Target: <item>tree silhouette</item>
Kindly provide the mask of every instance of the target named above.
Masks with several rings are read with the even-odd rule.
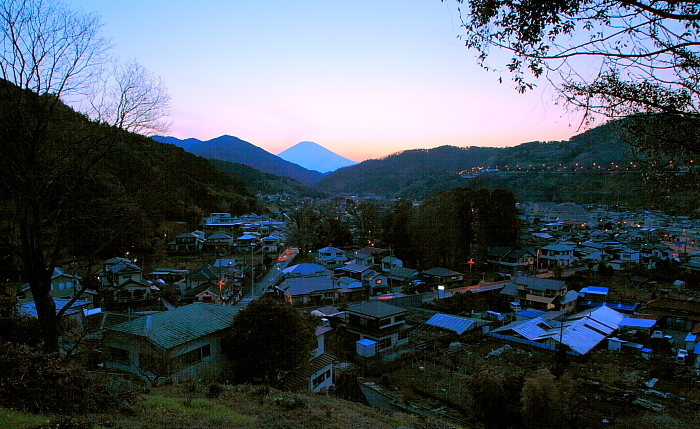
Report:
[[[308,318],[300,313],[293,307],[284,303],[279,303],[269,298],[263,298],[252,302],[234,317],[230,333],[223,343],[224,351],[231,359],[236,379],[243,381],[253,381],[257,379],[269,384],[276,383],[278,375],[283,371],[293,370],[309,360],[311,351],[315,345],[315,327]]]

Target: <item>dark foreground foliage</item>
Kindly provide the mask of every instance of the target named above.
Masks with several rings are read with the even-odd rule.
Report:
[[[92,374],[55,354],[45,354],[25,346],[5,342],[0,345],[0,368],[4,368],[0,374],[0,406],[35,413],[82,414],[127,405],[139,395],[131,384],[114,380],[110,381],[105,374]]]

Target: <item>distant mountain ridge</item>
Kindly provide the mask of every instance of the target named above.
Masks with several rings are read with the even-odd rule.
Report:
[[[174,137],[156,136],[151,137],[160,143],[169,143],[180,147],[193,154],[209,159],[214,159],[247,165],[263,172],[283,177],[289,177],[307,185],[315,183],[323,177],[323,173],[308,170],[298,165],[285,160],[264,150],[250,143],[230,135],[224,135],[207,141],[190,138],[183,140]]]
[[[439,191],[447,191],[456,186],[469,186],[471,182],[458,173],[470,172],[472,168],[485,167],[505,169],[506,166],[548,166],[584,164],[592,166],[594,162],[598,165],[619,165],[628,164],[632,158],[631,147],[624,142],[621,129],[614,122],[594,128],[565,141],[543,142],[531,142],[508,148],[442,146],[430,149],[414,149],[396,153],[380,159],[368,160],[353,166],[341,169],[329,174],[312,186],[317,190],[332,193],[370,194],[421,200],[432,196]],[[492,176],[487,181],[493,185],[514,186],[515,193],[525,198],[525,191],[546,189],[534,173],[528,176],[516,175],[518,181],[506,182],[502,180],[505,176]],[[565,174],[562,181],[557,177],[557,186],[575,182],[576,178],[566,179]],[[554,196],[563,194],[551,189],[547,193]],[[540,197],[531,191],[528,196]],[[482,176],[479,182],[483,184],[486,176]],[[596,189],[591,189],[588,194],[593,194]]]
[[[276,155],[285,160],[296,164],[310,170],[326,173],[332,172],[341,168],[356,165],[356,162],[341,156],[314,142],[307,141],[302,141]]]

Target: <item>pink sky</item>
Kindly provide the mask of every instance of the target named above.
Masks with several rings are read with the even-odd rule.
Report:
[[[543,81],[541,88],[521,96],[510,86],[508,73],[486,73],[477,66],[473,52],[467,51],[456,37],[461,33],[455,4],[431,0],[419,2],[362,0],[331,2],[318,0],[293,2],[277,0],[263,2],[212,0],[194,6],[188,1],[123,0],[119,2],[95,2],[88,0],[65,0],[69,6],[102,15],[105,34],[113,38],[116,56],[133,58],[164,80],[172,96],[171,136],[206,140],[225,134],[233,135],[275,154],[301,141],[312,141],[355,161],[381,157],[403,150],[444,145],[467,146],[513,146],[532,140],[564,140],[580,132],[576,115],[567,114],[554,104],[554,96]]]

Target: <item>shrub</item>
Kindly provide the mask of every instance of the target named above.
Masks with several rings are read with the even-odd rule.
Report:
[[[216,383],[214,383],[209,386],[207,394],[207,398],[212,399],[218,399],[221,395],[223,392],[223,388],[220,384]]]
[[[0,343],[0,366],[3,370],[0,374],[0,406],[36,413],[50,412],[60,414],[76,414],[100,410],[132,401],[136,395],[134,388],[122,385],[110,385],[104,375],[94,376],[55,354],[47,354],[36,351],[26,346],[9,343]]]
[[[280,407],[286,410],[292,410],[300,408],[306,407],[306,402],[300,398],[292,396],[282,396],[280,397],[275,397],[273,402]]]

